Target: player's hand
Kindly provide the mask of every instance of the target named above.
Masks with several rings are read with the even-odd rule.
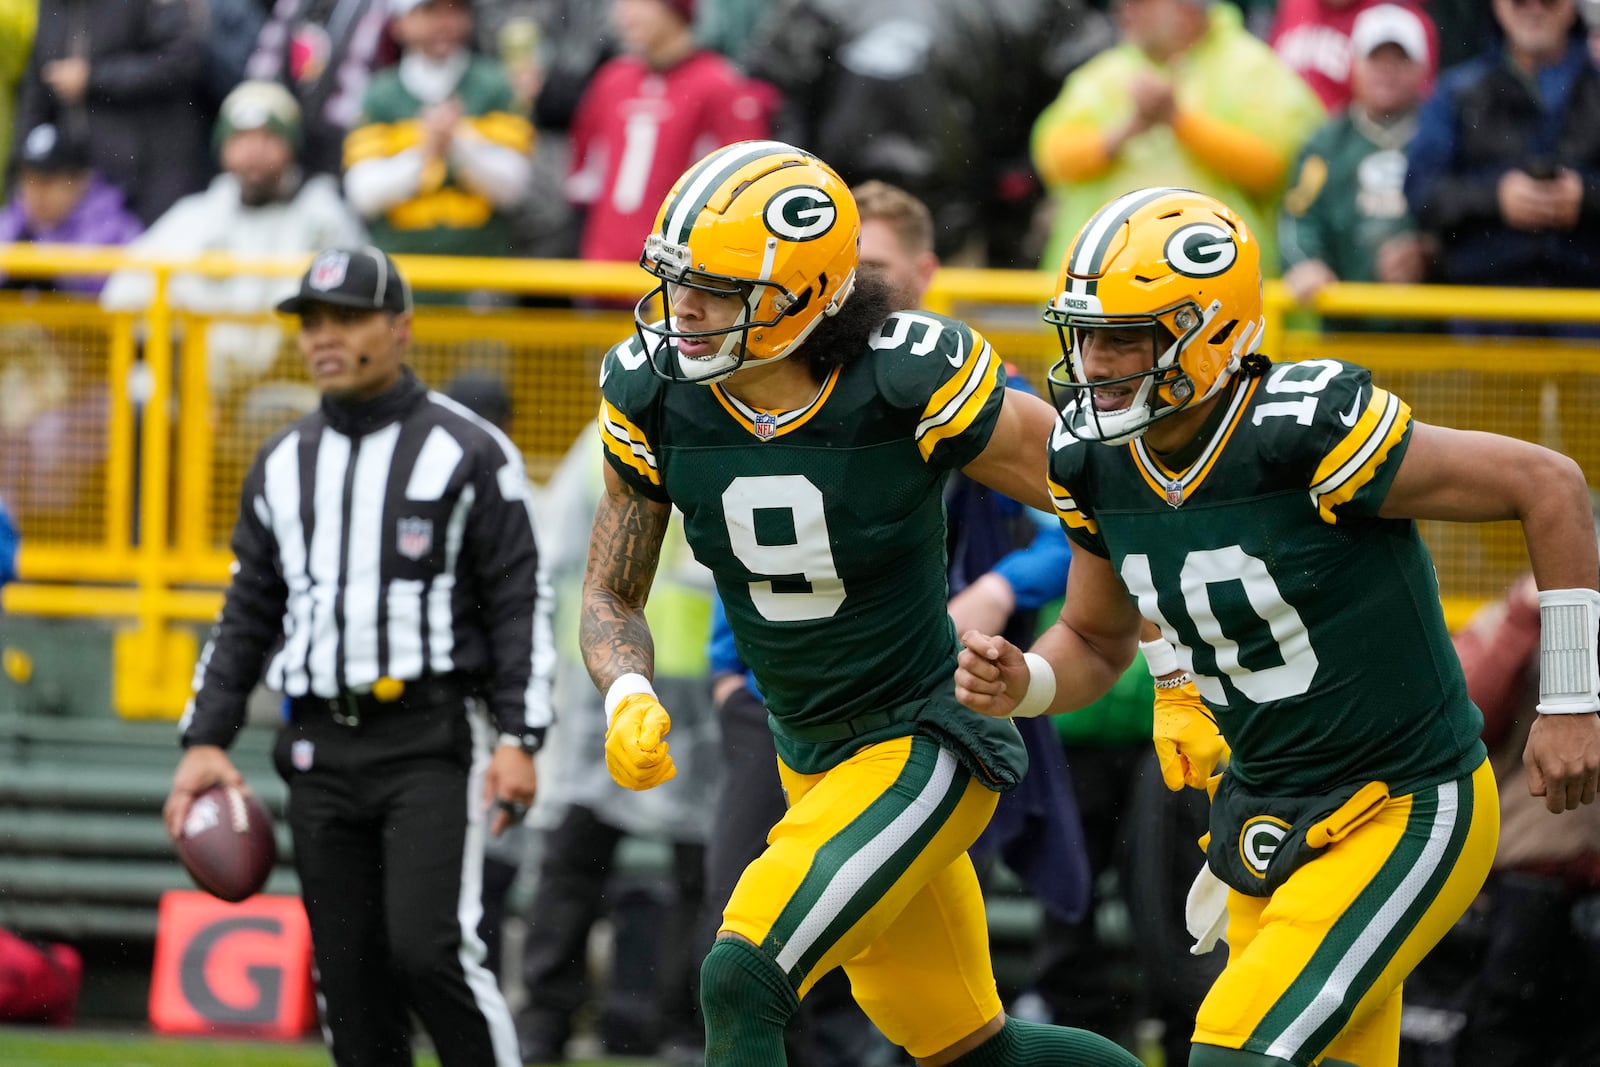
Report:
[[[954,691],[961,703],[980,714],[1000,718],[1008,717],[1024,697],[1031,680],[1023,651],[1003,637],[991,637],[974,629],[960,635],[964,648],[959,652]]]
[[[1170,791],[1179,791],[1186,785],[1199,789],[1206,789],[1209,779],[1225,764],[1231,752],[1219,729],[1213,714],[1203,701],[1191,680],[1181,686],[1168,689],[1156,689],[1153,716],[1153,741],[1164,784]]]
[[[1560,813],[1594,801],[1600,781],[1600,716],[1581,714],[1539,714],[1531,727],[1523,757],[1530,795],[1545,797],[1545,805],[1551,813]]]
[[[213,745],[194,745],[186,749],[175,772],[172,788],[163,808],[163,818],[169,837],[175,841],[179,838],[195,796],[218,782],[229,787],[247,788],[244,779],[221,747]]]
[[[618,704],[605,738],[606,764],[613,779],[619,786],[636,791],[650,789],[672,779],[677,772],[669,751],[669,746],[663,739],[671,727],[670,717],[658,700],[650,694],[636,693],[628,696]]]

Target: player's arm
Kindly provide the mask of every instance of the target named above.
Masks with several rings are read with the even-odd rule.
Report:
[[[670,504],[652,500],[626,483],[608,463],[603,469],[605,491],[596,510],[584,582],[580,626],[580,643],[585,665],[596,687],[605,693],[617,679],[630,672],[647,678],[653,676],[653,642],[644,613],[671,510]]]
[[[1543,625],[1540,714],[1533,727],[1523,756],[1532,795],[1545,797],[1547,809],[1558,813],[1594,801],[1600,782],[1600,727],[1596,656],[1600,566],[1588,489],[1581,469],[1569,458],[1541,446],[1497,435],[1418,424],[1379,513],[1384,517],[1470,521],[1518,520],[1522,527],[1540,596]]]
[[[663,737],[670,729],[670,719],[649,684],[653,671],[653,643],[644,612],[671,511],[670,503],[653,500],[627,483],[608,462],[603,468],[605,491],[596,510],[584,583],[580,627],[580,647],[592,681],[604,694],[607,723],[605,752],[608,770],[618,784],[633,790],[649,789],[672,778],[676,771]]]
[[[976,712],[999,717],[1072,711],[1092,703],[1107,692],[1131,662],[1140,637],[1141,620],[1126,589],[1107,558],[1085,551],[1074,554],[1061,615],[1038,639],[1026,655],[1007,640],[970,631],[964,635],[955,681],[958,699]]]
[[[963,468],[963,472],[977,481],[1028,506],[1050,513],[1053,508],[1046,486],[1047,444],[1055,419],[1055,410],[1041,398],[1013,389],[1004,389],[1002,406],[994,429],[983,451]]]

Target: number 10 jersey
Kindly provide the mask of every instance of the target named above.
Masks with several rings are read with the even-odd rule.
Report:
[[[1382,780],[1395,796],[1469,773],[1484,757],[1481,714],[1470,702],[1444,619],[1433,564],[1413,522],[1377,515],[1411,438],[1410,408],[1372,383],[1368,370],[1338,360],[1275,364],[1264,377],[1238,380],[1219,402],[1226,408],[1198,458],[1183,472],[1168,471],[1140,439],[1122,447],[1075,440],[1058,422],[1051,444],[1050,487],[1059,518],[1073,543],[1110,560],[1145,616],[1174,644],[1233,749],[1231,772],[1253,793],[1291,796],[1325,792],[1344,784]]]

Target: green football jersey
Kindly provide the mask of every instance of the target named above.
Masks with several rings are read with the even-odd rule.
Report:
[[[1011,722],[986,718],[962,708],[953,695],[956,637],[947,612],[946,541],[942,488],[949,471],[968,464],[984,449],[998,419],[1005,383],[1004,363],[985,340],[963,322],[918,311],[890,315],[870,337],[870,350],[832,372],[808,406],[784,413],[754,410],[718,385],[664,383],[652,372],[638,336],[612,348],[602,365],[600,429],[607,459],[627,484],[653,499],[672,502],[683,512],[685,535],[697,558],[713,572],[741,658],[753,671],[767,703],[781,757],[798,772],[817,773],[834,765],[864,744],[916,732],[930,734],[955,751],[982,782],[1002,791],[1022,778],[1027,758]]]
[[[1329,358],[1273,365],[1264,377],[1238,381],[1220,402],[1227,408],[1200,455],[1185,472],[1167,471],[1140,439],[1121,447],[1074,440],[1058,422],[1051,444],[1051,489],[1058,515],[1073,543],[1110,560],[1146,618],[1174,645],[1234,751],[1230,772],[1257,794],[1292,796],[1325,792],[1345,784],[1381,780],[1397,795],[1467,773],[1484,759],[1481,715],[1469,699],[1443,616],[1434,567],[1413,521],[1379,518],[1378,511],[1410,442],[1411,411],[1400,399],[1374,385],[1366,369]]]

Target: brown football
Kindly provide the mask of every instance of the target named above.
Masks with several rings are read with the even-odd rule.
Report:
[[[216,784],[195,796],[176,846],[177,855],[198,887],[225,901],[239,902],[261,890],[278,859],[273,819],[262,801],[253,792]]]

